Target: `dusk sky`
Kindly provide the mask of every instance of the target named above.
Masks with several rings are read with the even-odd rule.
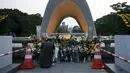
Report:
[[[18,9],[23,12],[25,12],[29,14],[32,14],[39,13],[43,16],[46,6],[49,0],[0,0],[0,8],[14,8]],[[110,5],[120,2],[127,2],[130,6],[130,0],[86,0],[90,8],[92,14],[93,20],[97,20],[95,19],[102,17],[104,15],[106,15],[110,13],[111,12],[115,12],[111,9],[113,8],[110,8]],[[69,17],[70,18],[63,19],[65,20],[62,20],[66,22],[66,24],[71,24],[69,25],[75,24],[75,25],[77,24],[75,20],[74,19]]]

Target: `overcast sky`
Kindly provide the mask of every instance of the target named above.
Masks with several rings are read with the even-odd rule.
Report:
[[[39,13],[43,16],[46,6],[49,0],[0,0],[0,8],[16,8],[22,11],[23,12],[27,12],[25,13],[32,14]],[[110,8],[110,4],[111,5],[118,2],[128,2],[129,6],[130,4],[130,0],[86,0],[90,8],[92,14],[93,20],[97,20],[95,19],[102,17],[104,15],[106,15],[114,11]],[[67,18],[63,20],[64,22],[65,20],[66,24],[72,24],[70,25],[74,24],[77,24],[75,20],[72,18]]]

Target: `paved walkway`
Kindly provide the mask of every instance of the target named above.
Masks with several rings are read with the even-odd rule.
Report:
[[[95,69],[93,69],[89,66],[92,64],[91,62],[87,63],[71,63],[67,62],[69,63],[58,63],[53,66],[52,67],[47,69],[43,68],[41,68],[38,66],[33,69],[29,70],[20,70],[16,73],[108,73],[105,71],[106,72],[101,72],[100,68],[99,70]]]

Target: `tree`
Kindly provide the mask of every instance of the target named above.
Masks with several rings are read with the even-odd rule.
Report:
[[[130,13],[130,5],[127,5],[127,2],[120,3],[119,1],[119,3],[111,5],[110,7],[113,7],[111,8],[117,12],[115,13]]]
[[[20,11],[17,9],[0,9],[0,15],[8,15],[8,17],[0,22],[0,35],[4,35],[4,34],[12,32],[16,34],[16,36],[30,36],[32,34],[36,34],[36,25],[40,25],[42,20],[42,19],[41,15],[37,13],[38,14],[33,14],[29,15],[26,13],[24,13]]]
[[[111,13],[100,18],[95,21],[95,24],[98,35],[108,35],[123,34],[130,34],[130,28],[126,26],[125,22],[124,21],[119,15],[120,14],[126,14],[130,13],[130,6],[125,4],[128,4],[125,2],[123,3],[119,3],[111,5],[112,9],[113,9],[117,12],[113,13],[115,12],[111,12]],[[126,16],[129,18],[130,18],[130,16]]]

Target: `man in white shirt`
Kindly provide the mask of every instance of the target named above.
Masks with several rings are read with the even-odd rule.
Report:
[[[59,47],[57,43],[55,47],[55,52],[54,57],[55,55],[55,61],[57,62],[58,59]]]

